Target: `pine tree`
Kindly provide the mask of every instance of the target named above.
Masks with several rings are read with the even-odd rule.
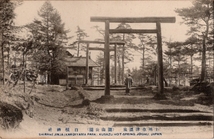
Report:
[[[180,78],[182,74],[183,70],[181,69],[183,69],[182,64],[185,62],[186,58],[185,59],[183,48],[182,49],[183,43],[181,42],[168,42],[167,45],[169,50],[164,52],[165,54],[171,58],[171,62],[173,68],[174,66],[174,71],[177,76],[178,81],[178,85],[180,85]],[[176,64],[173,64],[173,63],[174,62]],[[172,60],[174,61],[172,62]]]
[[[206,57],[207,43],[208,37],[210,30],[210,28],[213,24],[213,0],[194,0],[193,2],[193,6],[188,8],[185,8],[177,9],[174,11],[178,13],[178,15],[182,17],[184,23],[190,27],[190,29],[188,32],[188,34],[194,34],[198,36],[201,40],[202,44],[202,49],[201,74],[201,81],[205,80],[206,70]]]
[[[193,56],[197,53],[199,52],[199,46],[198,42],[199,43],[197,38],[194,36],[192,36],[188,38],[184,43],[184,49],[183,47],[184,51],[184,54],[188,56],[190,56],[190,74],[192,77],[193,71]]]
[[[156,50],[157,45],[155,44],[157,44],[156,39],[154,36],[142,34],[139,34],[138,39],[139,37],[140,43],[137,48],[137,51],[141,53],[142,55],[142,63],[141,68],[143,72],[146,64],[146,62],[147,62],[151,59],[149,58],[155,57],[157,55]],[[145,75],[144,72],[143,74]],[[147,58],[146,56],[147,54]]]
[[[7,47],[10,41],[11,31],[12,26],[13,22],[13,20],[15,17],[14,9],[15,9],[16,4],[12,2],[9,0],[1,0],[0,3],[0,44],[1,50],[0,48],[1,56],[1,66],[0,73],[2,73],[3,84],[4,84],[5,76],[5,53],[4,55],[5,50],[9,50],[9,48]],[[1,79],[1,75],[0,77]]]
[[[65,50],[63,47],[67,44],[67,38],[68,40],[67,34],[69,31],[65,29],[64,24],[61,19],[60,15],[57,11],[51,4],[49,1],[46,1],[38,12],[38,14],[40,18],[35,20],[32,24],[28,25],[28,29],[29,27],[35,38],[35,40],[38,45],[37,49],[33,56],[34,59],[38,66],[38,69],[44,72],[44,71],[48,71],[49,73],[49,82],[52,83],[57,83],[57,75],[62,74],[65,70],[64,60]]]
[[[77,41],[84,40],[85,37],[88,37],[87,33],[85,33],[85,31],[78,26],[77,27],[77,31],[75,32],[77,36]],[[78,43],[77,50],[77,57],[79,57],[79,54],[80,50],[83,50],[85,49],[85,47],[81,47],[81,49],[80,48],[80,44],[78,41],[77,45]]]

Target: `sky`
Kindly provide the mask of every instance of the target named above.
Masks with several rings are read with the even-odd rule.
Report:
[[[69,36],[75,36],[70,42],[75,41],[76,37],[75,32],[78,26],[82,29],[90,36],[85,39],[89,40],[93,40],[102,37],[92,27],[97,25],[104,30],[104,23],[100,22],[90,22],[90,17],[94,16],[115,17],[164,17],[168,16],[172,17],[176,17],[176,23],[169,23],[161,24],[162,35],[166,41],[183,41],[187,38],[186,33],[188,29],[187,25],[181,24],[182,20],[174,11],[177,8],[183,8],[192,6],[191,1],[182,1],[180,0],[174,1],[115,1],[63,1],[57,0],[59,1],[51,1],[51,3],[61,16],[62,20],[65,24],[66,29],[70,30]],[[15,10],[16,16],[15,23],[17,26],[26,24],[31,22],[36,18],[38,18],[38,12],[44,3],[44,1],[26,1],[24,0],[22,5],[18,6]],[[139,68],[141,55],[137,52],[132,52],[135,54],[134,61],[129,64],[125,65],[126,68]],[[135,29],[139,28],[144,29],[150,29],[156,27],[152,24],[147,24],[129,24]],[[91,54],[93,60],[96,60],[96,56],[98,52],[94,51]],[[110,24],[110,28],[115,28],[117,24]],[[86,54],[80,53],[84,56]]]

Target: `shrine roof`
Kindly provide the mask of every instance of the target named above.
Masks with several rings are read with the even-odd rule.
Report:
[[[86,57],[67,57],[65,62],[67,66],[72,67],[85,67],[86,65]],[[100,65],[95,62],[91,59],[89,59],[88,62],[89,67],[99,67]]]

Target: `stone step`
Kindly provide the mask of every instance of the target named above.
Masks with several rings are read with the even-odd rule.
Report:
[[[105,111],[109,113],[121,112],[134,113],[139,112],[143,112],[158,113],[202,113],[200,112],[205,113],[209,113],[211,112],[197,110],[189,109],[148,109],[132,108],[106,108]]]
[[[194,104],[194,106],[187,106],[171,105],[155,103],[142,105],[140,104],[135,104],[129,105],[131,104],[126,104],[122,103],[124,104],[114,104],[113,106],[111,105],[105,104],[101,104],[101,106],[105,111],[109,113],[120,112],[128,112],[132,113],[137,112],[148,112],[165,113],[176,113],[174,112],[183,113],[190,113],[194,112],[198,113],[202,112],[203,113],[213,113],[213,107],[211,106],[208,107],[203,105],[198,104]]]
[[[116,112],[114,113],[105,113],[104,117],[113,117],[111,116],[118,117],[127,117],[142,116],[154,116],[152,117],[159,116],[172,117],[187,116],[199,116],[197,115],[206,116],[213,116],[213,114],[211,113],[196,113],[198,112],[192,113],[178,113],[180,112],[173,113],[169,112],[161,113],[154,112],[156,113],[152,112],[153,113],[149,112],[136,112],[132,113],[124,112]]]
[[[126,115],[122,113],[121,113],[117,115],[112,114],[110,115],[107,114],[100,116],[100,119],[106,121],[137,121],[144,120],[142,121],[149,120],[155,120],[172,121],[213,121],[213,115],[209,114],[210,115],[198,114],[175,115],[171,114],[171,115],[158,114],[154,114],[136,115]]]
[[[149,120],[147,121],[136,121],[132,122],[134,121],[128,122],[130,121],[118,122],[114,122],[114,127],[149,127],[153,126],[158,127],[165,127],[170,126],[168,127],[183,126],[181,127],[188,126],[211,126],[213,123],[210,121],[170,121],[154,120]]]

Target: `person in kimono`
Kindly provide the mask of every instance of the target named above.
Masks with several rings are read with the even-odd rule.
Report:
[[[131,74],[128,74],[127,78],[125,79],[126,93],[126,94],[130,95],[130,91],[133,81],[132,76],[131,78]]]

